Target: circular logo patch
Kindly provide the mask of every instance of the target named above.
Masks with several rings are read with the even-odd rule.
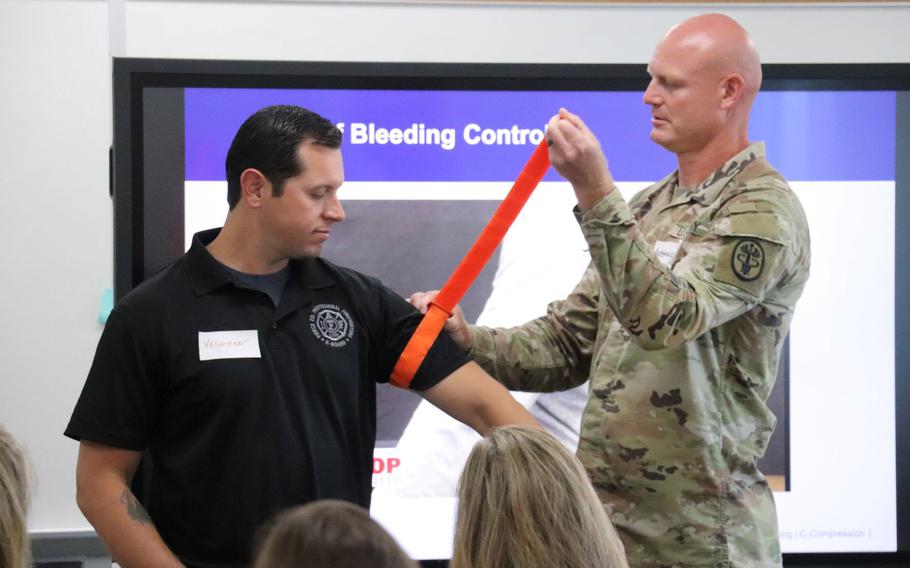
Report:
[[[312,308],[309,318],[310,328],[314,335],[325,344],[331,347],[341,347],[347,344],[353,336],[354,330],[354,324],[352,318],[346,310],[334,304],[318,304]]]
[[[740,279],[746,281],[752,281],[759,277],[763,270],[765,254],[760,244],[757,240],[745,238],[739,241],[733,252],[732,259],[732,265],[734,274]]]

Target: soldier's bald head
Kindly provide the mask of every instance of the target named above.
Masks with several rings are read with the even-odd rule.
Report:
[[[662,50],[674,52],[679,56],[689,58],[697,66],[697,70],[718,79],[730,74],[737,74],[742,76],[744,84],[744,97],[747,103],[751,103],[761,86],[762,74],[759,56],[750,36],[740,24],[726,15],[713,13],[698,16],[685,20],[670,29],[657,46],[655,53]]]

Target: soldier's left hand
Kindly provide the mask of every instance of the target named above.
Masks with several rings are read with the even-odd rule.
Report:
[[[547,129],[547,135],[550,142],[549,154],[550,162],[559,173],[574,186],[580,209],[587,210],[614,188],[613,178],[609,171],[607,161],[602,151],[599,141],[580,118],[561,107],[558,114],[550,119]]]

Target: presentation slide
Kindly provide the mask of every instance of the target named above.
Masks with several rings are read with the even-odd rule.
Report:
[[[807,214],[812,238],[812,275],[799,303],[769,405],[779,420],[775,436],[760,466],[775,490],[783,552],[885,552],[897,550],[896,501],[894,324],[895,188],[895,92],[770,91],[759,94],[753,113],[749,139],[766,143],[768,159],[791,183]],[[348,215],[322,251],[335,262],[375,276],[401,295],[441,286],[472,243],[543,135],[545,122],[563,106],[580,115],[599,138],[620,191],[627,198],[675,169],[675,157],[650,141],[650,110],[637,92],[200,89],[185,90],[185,245],[196,231],[222,225],[227,212],[224,158],[237,128],[252,112],[271,104],[297,104],[322,114],[342,128],[345,183],[339,193]],[[374,465],[373,513],[415,558],[449,558],[451,551],[457,477],[477,435],[411,394],[383,384],[379,391],[379,423]],[[516,325],[542,314],[548,302],[563,297],[573,288],[590,258],[573,214],[574,196],[570,186],[551,169],[463,303],[468,319],[486,326]],[[577,442],[580,413],[588,392],[585,386],[554,394],[515,393],[542,423],[572,448]]]

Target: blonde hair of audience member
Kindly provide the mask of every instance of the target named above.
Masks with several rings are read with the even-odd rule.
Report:
[[[624,568],[628,566],[622,543],[597,496],[581,463],[556,438],[542,430],[518,426],[496,428],[476,444],[468,458],[458,485],[459,501],[451,568],[589,568],[593,567]]]
[[[24,455],[19,446],[8,432],[0,425],[0,568],[23,568],[29,565],[30,557],[29,542],[26,523],[26,513],[28,502],[27,468]]]
[[[262,543],[254,568],[295,568],[302,565],[311,568],[417,568],[417,563],[410,559],[388,532],[370,517],[368,511],[359,506],[339,500],[322,500],[293,508],[281,514],[269,528]]]

